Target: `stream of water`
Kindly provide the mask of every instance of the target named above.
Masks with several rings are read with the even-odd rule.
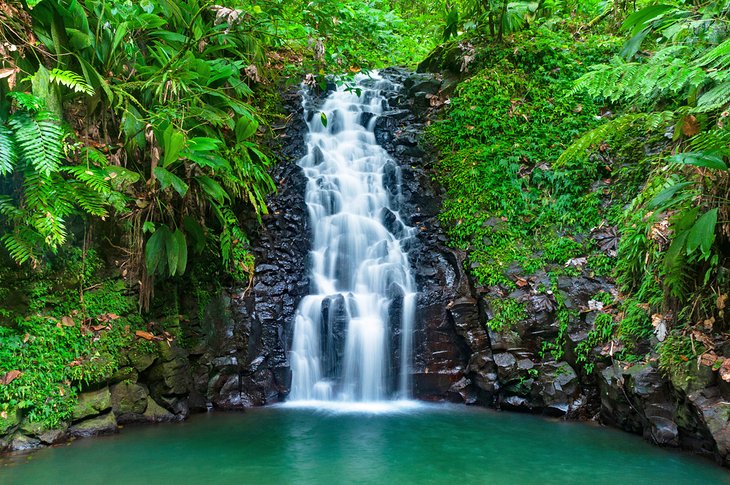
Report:
[[[410,388],[411,336],[415,310],[415,284],[402,242],[413,235],[414,230],[404,224],[395,206],[399,195],[397,186],[385,188],[385,167],[391,160],[386,151],[377,144],[374,129],[378,115],[382,113],[385,101],[381,95],[383,89],[394,89],[390,82],[373,73],[368,77],[360,75],[352,87],[342,86],[330,94],[321,106],[315,106],[316,100],[305,97],[304,108],[308,115],[308,154],[299,162],[307,177],[306,201],[313,233],[310,261],[311,294],[303,298],[296,312],[292,348],[290,355],[292,374],[290,400],[302,402],[377,402],[392,398],[407,399]],[[393,308],[397,301],[400,309],[399,319]]]
[[[179,484],[343,484],[574,484],[730,484],[730,474],[707,459],[654,447],[637,436],[620,431],[577,423],[554,422],[539,417],[458,406],[409,405],[400,409],[394,404],[387,408],[372,407],[351,412],[274,407],[253,409],[244,413],[216,413],[194,416],[184,423],[128,428],[116,436],[78,441],[68,446],[44,449],[0,464],[0,484],[44,485],[51,484],[96,485]]]

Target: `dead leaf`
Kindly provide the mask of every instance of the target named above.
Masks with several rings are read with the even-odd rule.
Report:
[[[61,318],[61,324],[68,327],[73,327],[75,324],[74,320],[69,316],[65,316]]]
[[[156,339],[155,335],[145,331],[143,331],[139,330],[135,332],[135,335],[139,338],[145,339],[146,340],[151,341]]]
[[[717,299],[717,308],[722,311],[725,307],[728,299],[728,294],[720,294]]]
[[[26,333],[24,336],[23,343],[27,343],[30,338],[30,334]]]
[[[90,327],[94,332],[98,332],[104,330],[109,330],[112,328],[108,325],[96,325]]]
[[[705,353],[700,356],[700,364],[710,367],[714,366],[716,362],[721,359],[715,354],[713,353]]]
[[[515,282],[518,287],[522,288],[528,285],[529,283],[528,281],[523,278],[519,277],[517,277],[516,282]]]
[[[684,135],[688,137],[692,137],[698,133],[700,129],[699,123],[694,115],[689,115],[684,118],[682,124],[681,130]]]
[[[2,375],[4,376],[0,376],[0,384],[7,385],[11,383],[14,380],[22,376],[24,374],[23,373],[17,370],[12,370]]]
[[[706,330],[712,330],[715,322],[715,318],[713,317],[710,318],[703,321],[703,325]]]

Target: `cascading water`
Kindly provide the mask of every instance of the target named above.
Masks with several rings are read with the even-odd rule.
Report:
[[[414,234],[414,229],[405,225],[397,211],[399,187],[386,187],[386,169],[395,167],[387,153],[376,141],[374,130],[376,121],[386,103],[382,93],[384,89],[395,90],[395,85],[372,72],[369,77],[358,75],[355,88],[341,87],[330,94],[318,111],[313,110],[311,101],[305,100],[304,106],[308,116],[308,153],[299,163],[307,176],[306,201],[313,230],[313,238],[310,262],[311,294],[302,299],[295,316],[293,342],[290,357],[292,372],[290,401],[325,401],[370,402],[409,397],[412,335],[415,312],[416,288],[403,243]]]

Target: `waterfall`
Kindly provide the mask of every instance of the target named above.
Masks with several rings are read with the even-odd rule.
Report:
[[[303,298],[295,314],[293,341],[290,356],[292,375],[290,401],[374,402],[410,396],[410,375],[413,324],[415,316],[416,289],[405,247],[416,231],[404,223],[398,211],[400,194],[399,171],[387,153],[376,141],[374,129],[377,118],[388,104],[381,93],[398,87],[376,74],[357,75],[354,87],[341,87],[330,94],[319,109],[305,96],[304,106],[308,124],[307,153],[299,163],[307,177],[306,200],[313,236],[309,271],[311,283],[309,295]]]

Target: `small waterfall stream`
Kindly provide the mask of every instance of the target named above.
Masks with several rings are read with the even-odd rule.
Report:
[[[371,72],[369,77],[358,75],[355,88],[340,87],[330,94],[317,111],[306,98],[304,104],[309,129],[307,154],[299,163],[307,176],[306,201],[313,232],[312,248],[310,254],[310,294],[303,298],[296,312],[290,361],[292,370],[290,401],[374,402],[410,396],[410,373],[413,324],[415,314],[416,288],[403,242],[414,235],[415,230],[405,225],[397,211],[399,187],[386,187],[386,167],[395,167],[388,154],[376,141],[374,130],[376,119],[386,105],[382,90],[397,88],[391,82]]]

